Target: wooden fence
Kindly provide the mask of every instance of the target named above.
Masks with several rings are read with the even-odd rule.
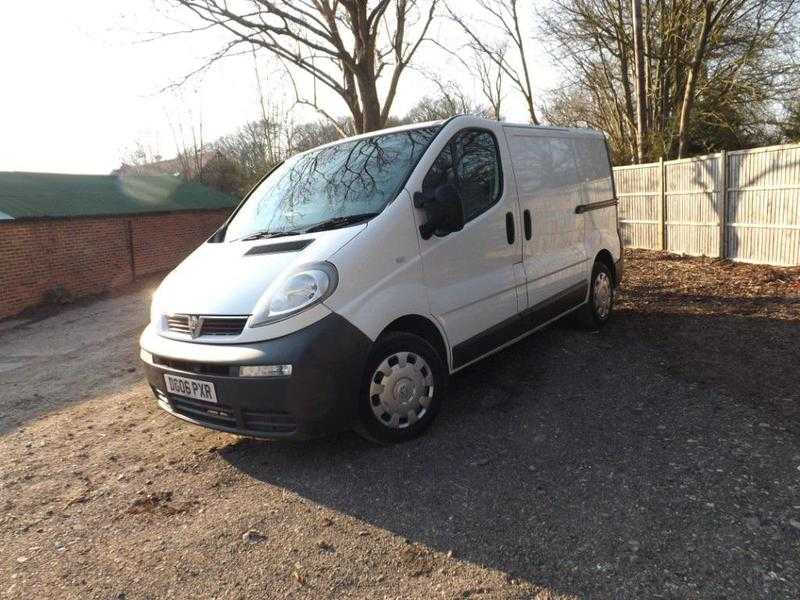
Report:
[[[620,225],[626,247],[664,250],[676,253],[729,258],[736,261],[777,265],[800,265],[800,144],[795,144],[713,154],[686,159],[614,168],[619,204]]]

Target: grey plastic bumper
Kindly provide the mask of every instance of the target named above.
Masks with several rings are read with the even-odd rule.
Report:
[[[239,345],[212,345],[164,339],[148,329],[141,337],[141,347],[154,356],[153,364],[145,363],[146,376],[161,408],[180,418],[203,426],[248,436],[273,439],[314,437],[350,428],[356,413],[356,401],[371,340],[348,321],[335,314],[330,314],[314,324],[287,336],[255,344]],[[167,393],[163,373],[171,373],[213,383],[219,401],[215,404],[198,401]],[[292,364],[292,374],[286,377],[244,378],[227,374],[228,367],[247,365],[273,365]]]

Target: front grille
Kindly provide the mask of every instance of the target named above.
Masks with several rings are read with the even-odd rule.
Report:
[[[216,426],[256,433],[279,435],[287,435],[296,431],[297,425],[295,418],[285,411],[254,411],[230,407],[223,404],[213,404],[165,393],[154,387],[155,394],[163,402],[168,403],[173,411],[196,421]]]
[[[247,322],[247,316],[222,317],[216,316],[202,316],[203,322],[201,328],[199,337],[206,336],[235,336],[240,335]],[[166,316],[168,330],[177,333],[187,335],[191,335],[191,329],[189,325],[189,315],[177,314]]]
[[[188,316],[184,315],[167,315],[167,326],[170,331],[190,335],[190,329],[188,323]]]
[[[272,412],[262,412],[248,411],[242,410],[242,416],[245,429],[264,433],[290,433],[296,430],[296,421],[292,416],[285,412],[274,411]]]
[[[247,321],[247,317],[226,318],[206,317],[204,320],[201,331],[201,335],[239,335],[242,331]]]
[[[236,428],[237,424],[236,418],[233,411],[217,404],[211,405],[203,402],[169,394],[169,399],[170,403],[175,411],[185,416],[214,425],[224,426],[230,428]]]
[[[154,355],[153,362],[158,365],[182,371],[206,375],[229,376],[238,376],[238,366],[219,365],[215,364],[201,363],[173,359]]]

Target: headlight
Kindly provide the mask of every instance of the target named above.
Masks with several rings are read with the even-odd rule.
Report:
[[[335,289],[338,282],[338,275],[334,266],[329,263],[320,263],[302,267],[289,275],[268,292],[255,313],[252,324],[258,326],[286,318],[322,301],[331,295]]]

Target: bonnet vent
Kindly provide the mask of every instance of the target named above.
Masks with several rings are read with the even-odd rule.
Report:
[[[305,239],[303,240],[291,241],[279,243],[257,246],[250,248],[245,254],[245,256],[254,255],[259,255],[277,253],[294,252],[302,250],[312,243],[314,239]]]

